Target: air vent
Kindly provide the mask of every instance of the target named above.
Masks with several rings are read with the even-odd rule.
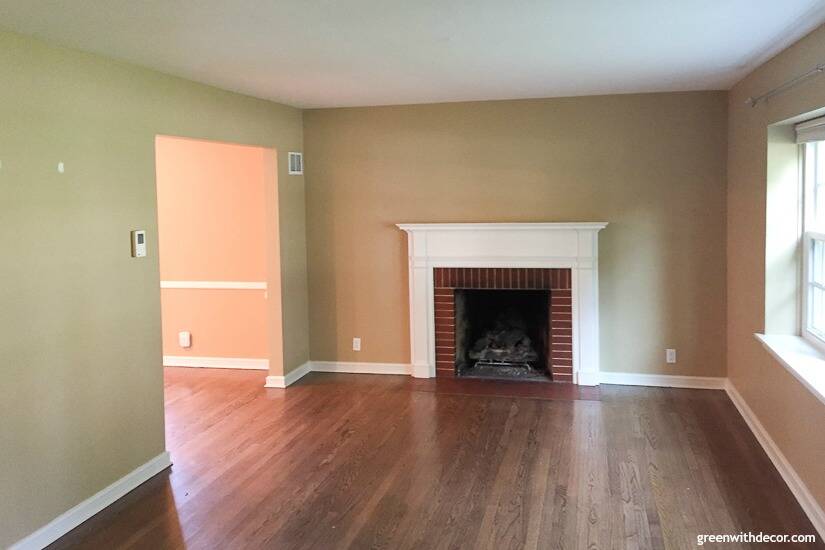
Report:
[[[289,169],[288,173],[291,175],[303,175],[303,164],[302,153],[298,152],[288,152],[288,163]]]

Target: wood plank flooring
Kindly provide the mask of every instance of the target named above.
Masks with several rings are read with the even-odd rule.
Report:
[[[55,543],[53,548],[221,548],[326,549],[346,548],[497,549],[695,549],[697,535],[754,532],[798,534],[816,532],[723,391],[607,386],[581,393],[570,387],[539,393],[486,381],[447,386],[400,376],[350,375],[312,373],[287,390],[264,389],[260,372],[166,368],[167,444],[175,465]],[[821,543],[804,545],[782,544],[781,548],[825,548]],[[709,548],[751,548],[748,544],[705,545]]]

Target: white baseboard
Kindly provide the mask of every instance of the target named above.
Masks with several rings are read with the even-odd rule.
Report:
[[[810,492],[791,464],[786,458],[752,410],[730,381],[728,379],[724,388],[731,400],[778,471],[821,537],[825,539],[825,512]]]
[[[269,370],[269,359],[251,358],[207,357],[191,356],[169,356],[163,355],[163,366],[180,367],[212,368],[233,369]]]
[[[718,377],[707,377],[628,373],[600,372],[599,377],[600,383],[605,384],[663,387],[698,389],[725,389],[726,378]]]
[[[397,363],[348,362],[330,361],[311,361],[312,371],[317,372],[351,373],[364,374],[378,374],[411,375],[411,368],[409,364]]]
[[[411,375],[426,378],[430,377],[429,365],[417,366],[401,363],[354,362],[332,361],[309,361],[285,377],[273,376],[267,377],[267,387],[286,387],[308,373],[313,372],[368,374]],[[705,377],[628,373],[598,372],[596,373],[579,373],[579,384],[596,386],[600,383],[607,384],[701,389],[724,389],[726,379],[719,377]]]
[[[575,383],[579,385],[586,386],[598,386],[600,382],[600,372],[579,372],[575,374]]]
[[[9,550],[39,550],[50,544],[122,497],[172,464],[169,452],[163,452],[94,495],[73,507],[36,531],[11,546]]]
[[[367,374],[384,374],[407,375],[412,374],[409,364],[387,363],[370,363],[323,361],[310,361],[284,376],[267,376],[265,386],[271,388],[286,388],[310,372],[344,373]]]
[[[417,378],[430,378],[431,369],[429,364],[410,364],[409,367],[411,376]]]
[[[285,388],[294,383],[307,374],[312,370],[310,362],[306,362],[296,369],[288,373],[284,376],[267,376],[266,378],[265,387],[270,388]]]

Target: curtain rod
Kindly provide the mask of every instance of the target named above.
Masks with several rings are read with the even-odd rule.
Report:
[[[785,91],[810,78],[825,71],[825,64],[819,64],[807,72],[792,79],[774,88],[763,94],[756,97],[750,97],[744,102],[752,107],[754,107],[760,102]]]

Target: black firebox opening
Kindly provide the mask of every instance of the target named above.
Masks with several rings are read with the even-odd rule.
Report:
[[[458,376],[546,381],[551,379],[547,364],[549,345],[549,290],[484,290],[456,289],[455,297],[456,372]]]

